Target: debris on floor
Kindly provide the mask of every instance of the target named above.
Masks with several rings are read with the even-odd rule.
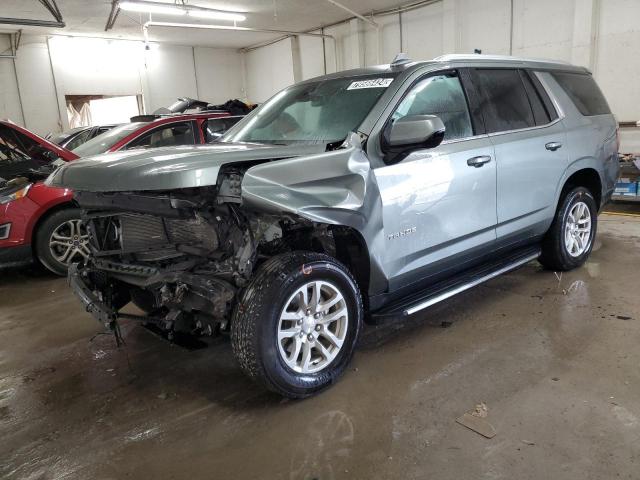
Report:
[[[558,272],[554,272],[554,274],[558,282],[557,288],[559,289],[561,285],[562,280],[562,276],[563,272],[560,272],[558,275]],[[563,288],[562,289],[562,294],[565,295],[567,294],[567,290]]]
[[[471,412],[472,415],[478,417],[482,418],[486,418],[488,415],[488,409],[485,403],[481,402],[481,403],[477,404],[473,412]]]
[[[487,405],[481,402],[475,406],[474,410],[467,412],[460,417],[456,419],[456,422],[466,427],[487,438],[493,438],[496,434],[495,428],[487,421],[488,411]]]

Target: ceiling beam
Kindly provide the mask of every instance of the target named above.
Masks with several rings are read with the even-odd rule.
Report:
[[[39,1],[51,14],[56,20],[58,22],[63,22],[62,14],[61,13],[57,5],[56,0],[39,0]]]
[[[118,4],[118,0],[112,0],[112,3],[110,13],[107,22],[105,26],[105,31],[107,31],[111,29],[114,25],[120,12],[120,9]]]
[[[27,19],[21,18],[14,18],[0,17],[0,24],[20,25],[29,26],[49,27],[58,28],[63,28],[66,26],[61,13],[57,5],[56,0],[38,0],[54,18],[54,21],[48,20]]]
[[[326,0],[330,3],[346,11],[352,15],[364,21],[377,28],[378,24],[373,20],[362,15],[349,8],[335,0]]]
[[[16,18],[12,18],[0,17],[0,24],[20,25],[29,26],[51,27],[56,28],[64,28],[66,23],[62,22],[45,20],[39,20]]]

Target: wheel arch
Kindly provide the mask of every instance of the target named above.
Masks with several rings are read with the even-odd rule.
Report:
[[[603,194],[602,190],[603,186],[602,178],[596,169],[592,167],[585,167],[576,170],[569,175],[564,182],[559,196],[558,201],[562,199],[567,192],[573,188],[581,186],[588,189],[594,198],[598,209],[602,208],[602,202]]]
[[[347,268],[355,278],[363,299],[365,310],[368,310],[369,306],[368,298],[371,272],[370,263],[370,259],[368,247],[361,233],[354,228],[345,226],[334,226],[329,227],[334,239],[335,258],[347,267]]]

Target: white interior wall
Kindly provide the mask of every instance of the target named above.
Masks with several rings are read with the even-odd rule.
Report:
[[[19,96],[18,84],[16,80],[16,73],[14,59],[10,58],[0,58],[0,118],[8,118],[20,124],[24,124]],[[10,36],[0,34],[0,53],[7,55],[11,54]]]
[[[513,55],[532,56],[572,61],[573,32],[575,6],[573,1],[542,0],[535,2],[518,1],[514,3]],[[549,15],[549,11],[553,11],[553,15]]]
[[[640,0],[606,0],[599,3],[600,12],[597,33],[598,42],[595,57],[594,73],[611,106],[619,121],[635,121],[640,120],[640,56],[637,51],[640,46]]]
[[[444,51],[443,44],[443,2],[439,2],[428,6],[401,13],[402,39],[402,51],[415,60],[428,60],[440,55]],[[389,58],[385,58],[384,63],[390,62],[397,51]]]
[[[176,101],[176,86],[181,90],[177,96],[194,98],[198,98],[198,90],[196,84],[196,74],[193,48],[186,46],[151,44],[149,50],[144,51],[146,66],[146,78],[148,86],[145,105],[148,112],[152,112],[161,107],[169,105]]]
[[[347,23],[342,23],[324,29],[324,33],[335,38],[335,40],[329,38],[325,43],[326,73],[331,73],[349,68],[353,68],[351,57],[349,50],[351,38],[349,24]],[[316,59],[316,63],[322,62],[322,57]],[[307,52],[301,51],[301,55],[307,56]]]
[[[457,35],[456,42],[456,52],[473,53],[475,49],[479,49],[486,54],[509,55],[511,6],[510,0],[465,0],[463,3],[459,1],[455,11],[457,21],[455,27]],[[516,1],[514,0],[514,10]],[[535,2],[525,2],[530,4]]]
[[[325,56],[318,55],[318,44],[306,40],[299,42],[299,50],[293,57],[304,65],[303,72],[323,72],[326,62],[326,73],[380,63],[387,63],[401,50],[416,60],[427,60],[446,53],[472,53],[476,48],[487,54],[506,54],[563,60],[590,68],[604,92],[614,112],[620,121],[635,121],[640,119],[640,59],[636,49],[640,43],[640,0],[513,0],[513,13],[510,0],[443,0],[429,5],[404,12],[376,17],[377,29],[357,19],[326,28],[325,33],[335,36],[338,42],[336,56],[331,40],[325,41]],[[260,101],[277,91],[277,86],[284,86],[284,77],[282,82],[272,84],[273,89],[263,88]],[[253,68],[247,72],[247,82],[254,82],[252,75],[264,76],[266,71]],[[262,56],[257,49],[250,52],[254,58]],[[266,69],[276,68],[266,63],[262,63]],[[249,99],[253,92],[248,88]],[[288,52],[280,52],[286,56],[290,56]]]
[[[486,53],[518,55],[565,60],[591,68],[620,121],[640,120],[640,57],[636,52],[640,37],[637,21],[640,16],[640,0],[513,0],[513,13],[510,0],[443,0],[414,10],[376,17],[377,29],[360,20],[351,20],[324,29],[325,33],[335,37],[338,42],[309,37],[290,38],[241,54],[237,50],[152,44],[152,50],[145,52],[142,42],[87,38],[23,36],[16,60],[0,58],[0,118],[8,117],[41,134],[67,127],[64,98],[65,94],[142,94],[147,112],[169,103],[179,96],[196,96],[217,103],[234,97],[260,103],[290,83],[334,71],[389,62],[401,49],[418,61],[448,53],[470,53],[477,47]],[[0,50],[9,50],[9,36],[0,34]]]
[[[294,75],[292,38],[287,38],[270,45],[250,51],[245,54],[246,82],[246,92],[248,100],[255,103],[263,102],[283,88],[295,82]]]
[[[58,103],[46,38],[42,36],[31,36],[23,35],[16,60],[17,75],[19,80],[24,118],[23,125],[35,132],[43,134],[53,131],[60,131],[63,127],[60,119]]]
[[[194,52],[197,86],[199,98],[217,104],[222,103],[230,99],[245,99],[243,80],[242,56],[235,50],[203,47],[195,47]]]
[[[144,59],[144,45],[140,42],[98,39],[96,38],[54,37],[47,40],[59,108],[62,113],[61,122],[64,130],[69,128],[66,107],[65,95],[137,95],[143,93]],[[23,102],[29,101],[23,98]],[[28,70],[24,73],[29,74]]]
[[[364,35],[365,65],[374,65],[388,62],[401,50],[400,41],[400,31],[399,16],[396,14],[376,18],[376,23],[379,25],[377,29],[369,24],[364,24]]]
[[[66,113],[65,95],[142,95],[146,112],[171,104],[179,97],[188,96],[218,103],[234,98],[244,98],[243,85],[242,57],[237,50],[182,46],[152,43],[149,50],[145,50],[143,42],[57,36],[48,38],[43,36],[23,35],[15,63],[16,74],[13,70],[13,60],[0,58],[0,118],[10,118],[39,134],[43,134],[69,128]],[[19,84],[25,119],[21,115],[17,86]]]
[[[324,69],[323,50],[327,45],[331,46],[332,41],[317,37],[301,36],[298,40],[298,50],[304,52],[304,56],[299,54],[301,73],[301,80],[305,80],[311,78],[321,75],[325,73]],[[318,30],[312,33],[320,33]]]

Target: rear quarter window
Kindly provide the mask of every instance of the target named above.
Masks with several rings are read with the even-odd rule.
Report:
[[[607,114],[611,113],[610,109],[604,96],[592,76],[588,74],[558,72],[552,74],[555,79],[567,94],[573,102],[582,115],[589,116]]]

